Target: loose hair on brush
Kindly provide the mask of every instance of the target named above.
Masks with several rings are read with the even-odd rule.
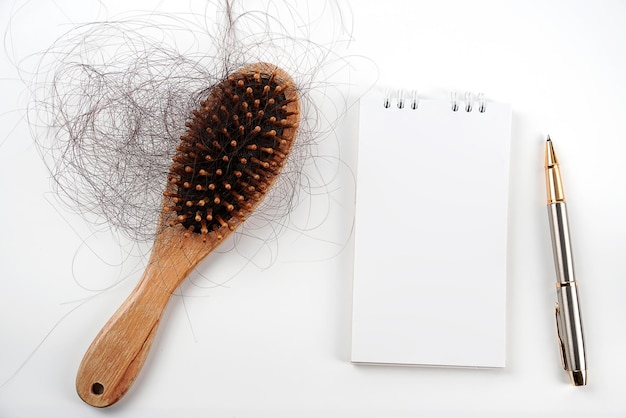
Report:
[[[30,83],[32,102],[28,115],[38,147],[50,171],[54,190],[66,207],[83,215],[94,223],[107,225],[136,241],[148,242],[154,238],[163,195],[163,185],[187,122],[210,91],[230,74],[253,62],[270,62],[284,69],[294,80],[301,102],[301,116],[297,141],[279,179],[254,215],[257,220],[271,221],[284,217],[300,199],[298,195],[311,180],[302,181],[303,167],[318,139],[328,133],[322,126],[329,121],[313,98],[328,86],[320,78],[329,64],[336,65],[341,59],[333,54],[332,48],[346,32],[339,31],[330,42],[314,40],[314,28],[286,1],[268,1],[262,8],[246,10],[244,2],[227,0],[205,2],[199,10],[182,13],[153,13],[136,12],[105,20],[77,25],[62,35],[42,54]],[[342,8],[331,1],[322,8],[325,17],[332,16],[342,24]]]

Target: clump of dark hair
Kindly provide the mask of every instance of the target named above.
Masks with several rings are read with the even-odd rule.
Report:
[[[53,187],[65,205],[99,223],[106,223],[135,240],[144,241],[153,238],[166,177],[186,122],[209,91],[229,74],[251,62],[272,62],[286,70],[294,78],[302,103],[302,113],[297,144],[281,178],[258,212],[271,220],[283,216],[291,209],[300,185],[303,164],[316,140],[324,134],[319,111],[311,93],[325,84],[318,79],[327,63],[342,60],[331,51],[338,38],[329,43],[315,42],[310,35],[314,29],[287,1],[270,1],[264,10],[244,10],[244,5],[231,0],[206,3],[201,11],[178,14],[138,13],[77,26],[60,37],[41,55],[35,75],[29,84],[32,101],[29,117],[38,146],[51,173]],[[324,16],[341,19],[342,13],[338,6],[329,4]]]

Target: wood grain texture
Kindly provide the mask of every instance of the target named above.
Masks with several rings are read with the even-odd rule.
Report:
[[[76,380],[76,388],[79,395],[88,404],[98,407],[108,406],[118,401],[129,389],[143,366],[158,327],[161,316],[174,291],[200,261],[214,249],[221,241],[203,242],[198,233],[186,237],[175,228],[168,228],[163,230],[157,239],[147,267],[138,285],[97,335],[82,360]],[[229,234],[227,227],[223,234]]]

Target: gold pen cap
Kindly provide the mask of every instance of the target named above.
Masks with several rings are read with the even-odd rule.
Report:
[[[559,163],[550,137],[548,136],[546,143],[545,152],[546,187],[547,193],[547,200],[548,204],[559,202],[564,202],[565,198],[562,183]]]

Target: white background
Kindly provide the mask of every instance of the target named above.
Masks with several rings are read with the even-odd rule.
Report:
[[[357,366],[350,364],[351,253],[348,236],[354,185],[348,169],[338,167],[328,189],[329,219],[310,234],[288,231],[253,258],[222,252],[211,256],[168,307],[148,361],[130,393],[116,405],[100,411],[83,403],[74,392],[75,371],[91,339],[135,285],[146,259],[127,255],[129,243],[121,251],[107,230],[88,228],[82,219],[62,209],[49,192],[49,181],[22,120],[23,88],[7,59],[1,60],[0,169],[2,188],[0,247],[0,417],[113,416],[118,417],[283,417],[306,416],[370,417],[487,417],[491,416],[608,417],[625,416],[626,336],[625,326],[626,195],[624,191],[626,138],[626,1],[359,1],[343,9],[353,40],[345,54],[359,55],[349,81],[355,86],[381,85],[414,88],[434,98],[451,90],[484,92],[489,99],[513,104],[508,262],[507,367],[501,370],[472,370]],[[588,387],[572,388],[560,367],[553,320],[554,276],[544,194],[543,149],[546,133],[552,137],[562,164],[582,300],[590,370]],[[33,22],[20,29],[33,35],[8,41],[12,49],[43,50],[52,40],[36,30],[40,20],[53,27],[96,18],[94,8],[75,9],[66,2],[51,3],[44,8],[25,2]],[[350,113],[323,150],[350,163],[358,125]],[[2,28],[21,10],[9,1],[0,2]],[[417,203],[408,197],[407,216],[418,216]],[[111,13],[124,10],[125,4],[110,4]],[[204,276],[224,285],[210,286]],[[324,21],[316,21],[316,30],[324,30]],[[392,227],[402,228],[401,221],[390,220]]]

